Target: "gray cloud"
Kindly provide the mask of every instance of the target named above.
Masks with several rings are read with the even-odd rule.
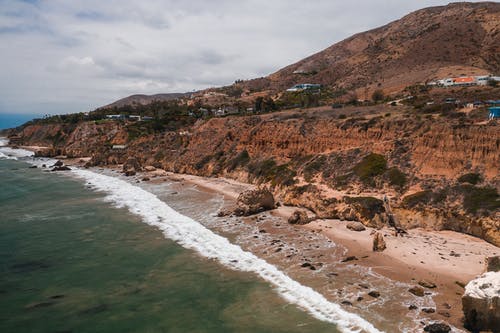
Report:
[[[213,86],[229,84],[236,80],[263,76],[321,50],[355,33],[374,28],[399,18],[413,10],[432,5],[445,5],[447,0],[423,0],[416,2],[396,0],[318,0],[309,2],[301,0],[210,0],[181,1],[177,0],[73,0],[0,0],[0,43],[4,46],[0,55],[0,98],[3,112],[36,113],[59,113],[89,110],[130,94],[187,91]]]

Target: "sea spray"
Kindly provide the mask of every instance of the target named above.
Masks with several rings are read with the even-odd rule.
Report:
[[[357,315],[344,310],[337,304],[330,302],[322,295],[311,288],[303,285],[292,279],[272,265],[252,254],[231,243],[225,238],[214,233],[194,220],[175,211],[155,195],[125,181],[86,170],[74,169],[72,173],[83,179],[95,189],[107,193],[105,200],[112,203],[117,207],[127,208],[132,213],[140,216],[145,223],[159,228],[166,236],[186,248],[194,250],[204,257],[217,260],[227,267],[237,270],[255,273],[268,282],[275,286],[280,295],[289,302],[295,304],[309,312],[318,319],[335,324],[342,332],[380,332],[373,325]]]

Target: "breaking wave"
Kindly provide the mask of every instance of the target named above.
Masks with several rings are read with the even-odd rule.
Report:
[[[335,324],[341,332],[380,332],[373,325],[357,315],[344,310],[337,304],[330,302],[322,295],[311,288],[303,285],[292,279],[274,266],[252,254],[231,243],[225,238],[216,234],[194,220],[175,211],[155,195],[120,179],[80,169],[71,170],[78,177],[83,179],[96,190],[106,192],[105,200],[112,203],[117,207],[126,208],[132,213],[140,216],[145,223],[159,228],[166,237],[175,241],[184,247],[195,251],[205,258],[215,259],[226,267],[236,270],[254,273],[273,285],[281,296],[286,300],[302,308],[318,319]]]

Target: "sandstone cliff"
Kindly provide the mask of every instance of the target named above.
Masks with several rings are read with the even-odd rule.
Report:
[[[123,164],[129,156],[135,156],[142,165],[153,165],[170,171],[207,176],[226,176],[243,181],[270,185],[282,203],[310,208],[320,217],[359,220],[368,225],[379,226],[389,224],[399,228],[424,227],[434,229],[448,229],[472,234],[500,246],[500,216],[497,190],[500,186],[500,148],[499,125],[494,123],[483,125],[465,124],[456,119],[415,117],[405,108],[392,108],[392,113],[382,116],[383,111],[364,108],[353,108],[345,111],[354,116],[341,119],[330,110],[292,111],[256,116],[216,118],[200,120],[192,126],[178,130],[130,138],[127,125],[111,121],[97,122],[82,122],[77,125],[33,125],[25,127],[20,134],[25,145],[50,145],[47,155],[89,156],[93,165]],[[471,185],[458,177],[462,175],[477,175],[478,181]],[[381,200],[384,195],[391,196],[392,212]],[[113,149],[113,144],[127,144],[127,149]]]

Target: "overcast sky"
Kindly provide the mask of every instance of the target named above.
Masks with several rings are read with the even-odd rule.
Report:
[[[383,25],[419,8],[436,5],[444,5],[449,1],[429,0],[239,0],[0,0],[0,113],[56,114],[91,110],[125,96],[137,93],[147,94],[190,91],[196,89],[230,84],[236,80],[264,76],[325,48],[353,34]]]

